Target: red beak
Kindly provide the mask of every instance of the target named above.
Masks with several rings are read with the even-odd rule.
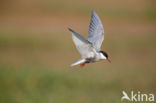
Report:
[[[106,60],[111,63],[110,59],[108,57]]]

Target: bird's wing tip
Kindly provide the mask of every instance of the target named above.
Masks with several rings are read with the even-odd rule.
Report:
[[[67,28],[69,31],[73,31],[71,28],[67,27]]]
[[[96,12],[95,11],[93,8],[92,12]]]
[[[92,14],[96,14],[96,12],[93,8],[92,13]]]

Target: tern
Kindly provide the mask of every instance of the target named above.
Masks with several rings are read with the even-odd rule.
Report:
[[[77,49],[80,53],[82,57],[81,58],[81,59],[76,61],[71,64],[71,66],[79,65],[80,64],[81,66],[85,66],[86,63],[91,63],[96,62],[102,60],[106,60],[110,62],[111,62],[109,58],[108,59],[108,55],[105,51],[101,51],[101,46],[104,39],[104,29],[101,21],[99,17],[95,11],[93,10],[92,12],[91,19],[89,27],[88,36],[88,40],[83,37],[79,34],[70,28],[67,29],[71,32],[72,36],[72,39]]]

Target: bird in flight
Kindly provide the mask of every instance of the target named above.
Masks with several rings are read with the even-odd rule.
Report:
[[[110,62],[111,62],[109,58],[108,59],[108,55],[105,51],[101,51],[101,46],[104,39],[104,30],[103,26],[99,17],[95,11],[92,11],[92,14],[89,28],[88,35],[88,40],[83,37],[79,34],[70,28],[68,28],[72,35],[72,39],[77,49],[80,53],[82,57],[81,58],[81,59],[76,61],[71,64],[71,66],[79,65],[80,64],[81,66],[85,66],[86,63],[90,63],[95,62],[102,60],[106,60]]]

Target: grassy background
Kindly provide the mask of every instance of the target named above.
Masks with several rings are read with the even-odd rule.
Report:
[[[104,1],[98,0],[94,1],[86,0],[81,0],[77,1],[69,0],[26,0],[1,0],[0,3],[0,75],[0,102],[3,103],[75,103],[120,103],[123,90],[129,93],[133,90],[135,92],[139,91],[142,93],[152,93],[156,94],[156,50],[156,9],[154,0],[138,0],[126,1],[120,0],[116,1],[114,0]],[[70,32],[66,28],[70,27],[84,36],[87,37],[89,23],[91,12],[94,9],[98,13],[103,23],[105,31],[105,39],[102,46],[102,50],[105,50],[109,55],[112,62],[111,64],[106,61],[102,61],[92,64],[86,65],[83,69],[79,66],[70,68],[71,63],[80,57],[72,41]],[[123,101],[123,103],[128,103],[128,101]]]

